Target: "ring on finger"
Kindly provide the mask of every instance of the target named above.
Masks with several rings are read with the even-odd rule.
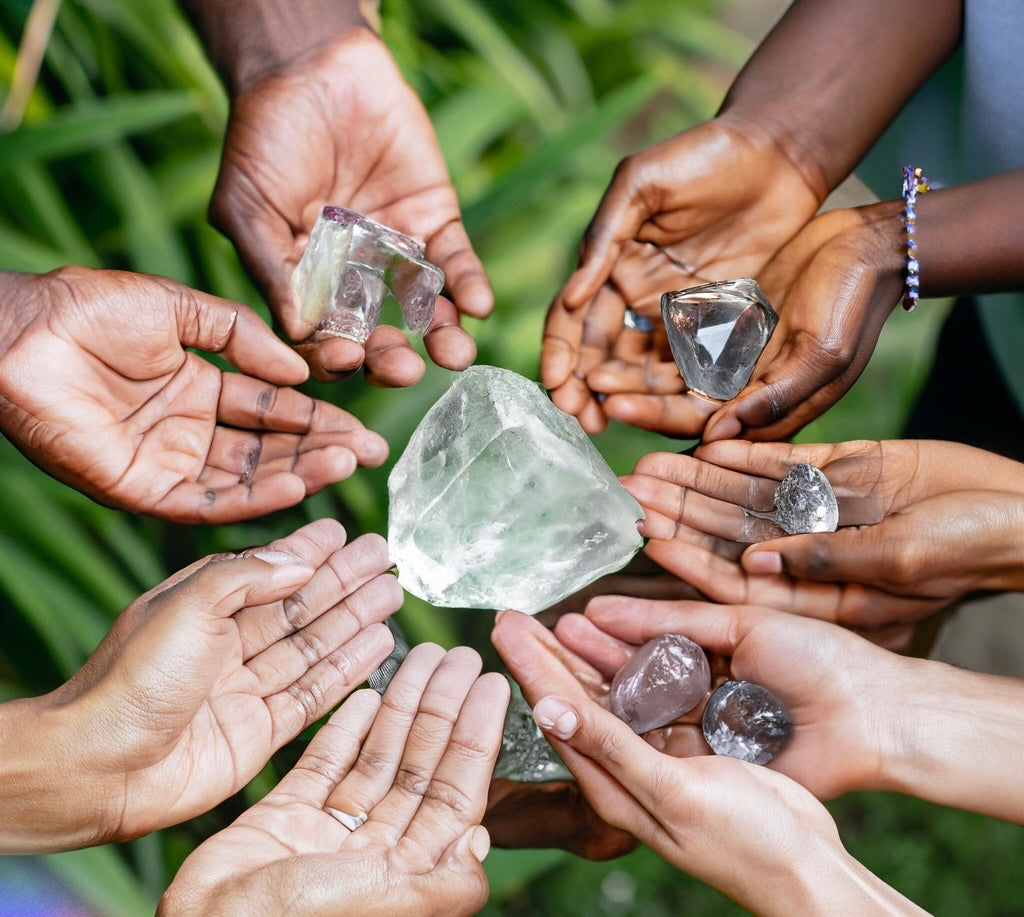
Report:
[[[654,321],[650,318],[637,312],[631,308],[627,308],[624,313],[623,322],[624,327],[644,333],[649,333],[653,331],[655,326]]]

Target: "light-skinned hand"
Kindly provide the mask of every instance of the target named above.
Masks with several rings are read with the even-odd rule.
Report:
[[[272,753],[328,711],[367,677],[392,649],[393,640],[383,620],[401,606],[402,592],[389,568],[386,542],[371,534],[345,545],[345,531],[334,521],[322,519],[262,548],[202,559],[128,605],[87,663],[68,683],[45,697],[10,702],[0,708],[0,732],[5,738],[4,813],[0,842],[7,853],[60,849],[131,838],[198,816],[240,789],[260,771]]]
[[[969,446],[946,442],[893,440],[811,445],[725,441],[700,447],[693,456],[659,453],[644,456],[623,482],[646,510],[640,531],[649,538],[646,555],[715,601],[736,604],[757,603],[862,629],[883,629],[922,618],[976,590],[1024,589],[1022,555],[1015,534],[1024,522],[1024,465]],[[824,471],[838,496],[840,528],[837,532],[788,536],[772,524],[746,514],[743,510],[772,511],[776,486],[793,465],[807,461]]]
[[[295,915],[469,915],[485,905],[489,888],[481,863],[490,848],[487,831],[481,826],[490,776],[499,748],[509,691],[507,681],[495,672],[479,677],[480,659],[474,651],[461,647],[446,653],[439,647],[424,643],[412,649],[381,700],[372,690],[355,693],[316,735],[303,757],[272,793],[202,845],[186,861],[159,906],[161,916],[289,913]]]

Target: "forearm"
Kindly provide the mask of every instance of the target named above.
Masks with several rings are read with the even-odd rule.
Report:
[[[287,68],[295,62],[313,58],[341,33],[353,28],[370,28],[376,4],[369,0],[221,0],[181,0],[181,5],[198,32],[210,58],[233,97],[264,77]]]
[[[1024,791],[1021,780],[1021,762],[1024,758],[1024,681],[965,671],[941,662],[907,659],[910,676],[899,682],[899,705],[890,714],[889,733],[882,756],[884,773],[877,788],[902,792],[945,805],[973,811],[1014,822],[1024,822]]]
[[[959,43],[962,25],[962,2],[952,0],[797,0],[757,49],[731,87],[721,113],[765,128],[816,188],[820,184],[831,190],[849,173],[920,84],[950,55]]]
[[[69,708],[49,702],[48,698],[32,698],[0,705],[0,854],[23,854],[75,849],[108,840],[112,829],[107,807],[108,797],[91,773],[79,743],[68,728]]]
[[[1020,228],[1020,215],[1024,202],[1024,169],[945,189],[939,189],[917,196],[915,236],[920,267],[921,293],[926,296],[943,296],[1024,289],[1024,241]]]
[[[793,914],[844,915],[855,914],[859,917],[891,917],[895,915],[923,915],[924,911],[878,877],[847,853],[841,844],[820,843],[820,838],[809,836],[801,846],[803,855],[771,872],[776,889],[766,887],[764,868],[751,867],[754,888],[737,900],[758,917],[788,917]]]

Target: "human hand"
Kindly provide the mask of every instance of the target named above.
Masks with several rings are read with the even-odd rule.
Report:
[[[8,311],[3,320],[19,325],[6,336],[9,346],[0,355],[0,421],[4,432],[25,455],[47,472],[102,503],[179,522],[219,524],[253,517],[296,504],[307,495],[352,474],[358,464],[376,467],[387,457],[387,443],[344,410],[284,387],[304,381],[308,372],[302,361],[247,307],[191,290],[165,278],[73,267],[43,275],[7,274],[0,276],[0,291]],[[225,373],[187,347],[220,353],[243,373]]]
[[[658,453],[643,457],[623,483],[646,510],[641,532],[648,538],[647,555],[715,601],[733,604],[757,603],[870,631],[884,639],[891,626],[922,618],[978,589],[1024,589],[1024,567],[1016,533],[1024,521],[1024,465],[954,442],[896,441],[811,445],[726,441],[700,447],[693,456]],[[806,461],[823,470],[837,494],[841,527],[838,532],[787,536],[772,524],[746,514],[743,508],[764,512],[773,509],[775,489],[792,465]]]
[[[8,724],[9,735],[29,735],[40,724],[55,724],[45,733],[63,760],[74,762],[73,776],[45,793],[26,794],[23,809],[6,798],[8,825],[2,833],[6,850],[57,849],[135,837],[201,814],[245,785],[278,748],[316,720],[368,676],[390,651],[393,641],[383,620],[401,606],[402,592],[389,569],[386,541],[367,534],[345,547],[345,532],[338,523],[322,519],[264,547],[234,555],[215,555],[191,565],[127,606],[85,666],[69,682],[48,696],[5,706],[6,717],[22,717],[22,728]],[[27,756],[26,773],[36,773],[30,787],[63,772],[53,764],[54,753]],[[38,818],[39,797],[47,799],[47,818]]]
[[[599,432],[610,418],[676,435],[698,435],[718,404],[683,392],[682,384],[662,334],[650,334],[622,328],[626,306],[648,317],[660,317],[660,294],[711,280],[753,276],[811,218],[827,191],[802,171],[762,129],[746,120],[722,115],[622,161],[586,232],[578,268],[555,299],[547,317],[540,375],[558,407],[577,416],[587,432]]]
[[[813,900],[827,887],[833,908],[841,895],[852,913],[875,913],[863,900],[865,882],[885,888],[847,856],[828,812],[801,786],[773,770],[718,756],[674,757],[655,748],[595,701],[554,657],[556,650],[543,626],[524,615],[506,611],[495,625],[495,642],[513,650],[524,678],[523,692],[536,698],[534,717],[573,772],[591,804],[606,821],[635,836],[673,864],[720,889],[756,914],[808,913],[826,910],[823,902]],[[898,899],[886,897],[886,902],[871,902],[883,914]],[[806,625],[823,627],[827,625],[794,619]],[[593,604],[606,604],[610,599],[597,599]]]
[[[874,350],[881,328],[899,300],[903,290],[906,249],[900,201],[887,201],[863,207],[834,210],[816,217],[776,254],[757,279],[779,314],[779,322],[743,391],[713,414],[704,431],[704,442],[735,438],[776,440],[788,437],[836,403],[856,381]]]
[[[461,371],[475,359],[475,343],[459,326],[459,313],[484,318],[493,308],[493,294],[462,223],[457,198],[427,112],[399,72],[387,47],[368,29],[355,28],[345,32],[312,60],[302,57],[246,86],[233,98],[220,172],[211,203],[211,220],[233,240],[244,263],[291,340],[307,342],[301,348],[318,378],[330,378],[357,369],[365,360],[367,377],[376,384],[403,386],[418,382],[426,367],[399,329],[380,325],[363,346],[343,338],[311,339],[314,327],[300,318],[290,278],[324,204],[346,206],[425,242],[426,258],[443,269],[452,300],[438,297],[434,320],[424,339],[430,357],[440,366]]]
[[[439,647],[424,643],[412,649],[382,698],[369,689],[353,695],[315,736],[303,757],[272,793],[191,853],[163,898],[159,915],[216,915],[257,913],[391,915],[473,914],[487,902],[488,884],[481,863],[489,848],[488,832],[480,826],[489,780],[500,744],[509,684],[495,672],[479,677],[480,660],[475,652],[461,647],[446,653]]]

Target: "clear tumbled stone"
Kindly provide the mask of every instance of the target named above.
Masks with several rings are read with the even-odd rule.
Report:
[[[706,284],[661,295],[661,309],[672,354],[687,387],[698,394],[724,401],[735,397],[749,381],[754,367],[776,326],[778,316],[754,280],[745,278]]]
[[[812,533],[833,532],[837,530],[839,521],[838,503],[833,489],[823,471],[808,463],[798,463],[792,467],[776,490],[774,511],[767,513],[745,510],[748,515],[769,520],[791,535]]]
[[[438,606],[493,609],[513,608],[531,614],[547,608],[605,574],[621,569],[643,544],[635,523],[644,517],[642,509],[621,484],[575,418],[557,409],[538,385],[511,371],[476,365],[463,372],[423,418],[389,477],[389,546],[405,589]]]
[[[707,656],[700,646],[682,635],[666,634],[650,640],[638,649],[613,677],[609,697],[611,710],[638,734],[672,723],[695,707],[710,689],[711,677]]]
[[[302,318],[317,325],[318,334],[340,336],[364,343],[379,320],[383,302],[389,293],[398,301],[407,328],[421,334],[428,328],[433,317],[435,299],[443,287],[444,275],[440,268],[424,259],[424,248],[418,241],[347,208],[325,205],[312,231],[305,250],[292,276],[292,283]]]
[[[553,749],[533,719],[532,709],[523,696],[518,684],[511,680],[511,696],[505,719],[501,748],[493,773],[493,777],[532,783],[573,779],[571,773]]]
[[[702,719],[702,729],[706,740],[716,754],[734,757],[753,764],[767,764],[782,750],[793,731],[793,724],[788,712],[779,700],[764,687],[753,682],[732,680],[724,683],[712,693],[705,708]]]

